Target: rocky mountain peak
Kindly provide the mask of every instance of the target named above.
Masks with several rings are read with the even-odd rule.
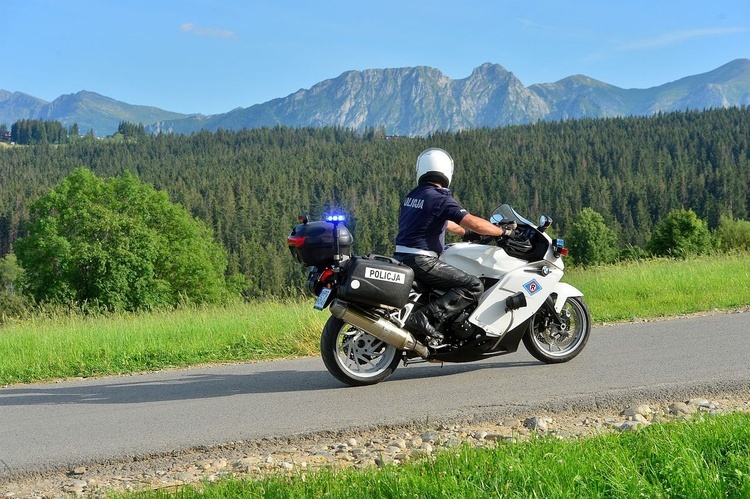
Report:
[[[66,124],[77,122],[81,130],[94,129],[98,136],[114,133],[120,121],[143,123],[152,131],[189,133],[201,130],[234,129],[281,125],[290,126],[340,126],[353,129],[384,128],[389,135],[424,135],[437,131],[453,131],[476,127],[493,127],[549,120],[636,115],[646,115],[677,110],[748,105],[750,101],[750,59],[737,59],[707,73],[687,77],[649,89],[623,89],[583,75],[574,75],[555,82],[526,86],[512,73],[499,64],[485,63],[475,68],[468,77],[453,80],[435,68],[424,66],[348,71],[286,96],[246,108],[238,108],[226,113],[208,116],[173,113],[152,107],[130,105],[87,91],[62,96],[51,103],[18,92],[0,91],[0,123],[10,124],[22,118],[56,119]]]

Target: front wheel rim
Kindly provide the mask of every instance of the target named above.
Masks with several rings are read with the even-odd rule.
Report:
[[[576,351],[585,340],[588,329],[588,319],[583,307],[578,301],[567,299],[560,314],[564,320],[565,328],[561,328],[554,324],[550,323],[546,327],[542,324],[537,324],[537,320],[544,320],[547,314],[537,314],[532,322],[531,339],[536,347],[550,357],[565,357]]]
[[[398,350],[393,346],[364,331],[363,331],[345,323],[337,335],[335,358],[337,364],[343,372],[354,378],[373,378],[379,376],[384,372],[389,369]]]

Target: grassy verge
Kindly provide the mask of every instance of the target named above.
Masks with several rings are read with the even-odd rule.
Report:
[[[402,466],[389,465],[382,469],[336,471],[327,470],[306,474],[301,472],[290,476],[275,476],[260,480],[229,480],[203,485],[197,489],[183,488],[176,494],[149,492],[137,497],[218,498],[222,497],[273,498],[312,497],[351,498],[411,497],[422,498],[453,497],[535,497],[554,498],[589,497],[616,498],[650,497],[750,497],[750,413],[738,413],[685,422],[654,425],[634,433],[612,434],[577,440],[558,440],[554,438],[539,438],[520,443],[505,443],[491,449],[474,449],[468,446],[439,453],[433,459],[416,461]]]
[[[0,326],[0,385],[69,377],[92,376],[151,370],[197,364],[293,357],[317,354],[320,331],[329,314],[313,311],[311,299],[293,302],[240,303],[221,307],[189,308],[176,311],[89,317],[64,315],[25,320]],[[654,260],[583,269],[570,269],[564,279],[583,291],[595,323],[684,314],[717,309],[733,309],[750,306],[750,254],[680,260]]]
[[[581,290],[596,322],[605,322],[670,316],[715,310],[729,310],[747,307],[750,303],[750,254],[734,254],[676,260],[656,259],[583,269],[576,268],[568,270],[564,279]]]
[[[309,303],[265,302],[252,304],[240,303],[225,307],[187,308],[175,311],[91,317],[71,316],[49,317],[6,325],[0,328],[0,384],[34,381],[70,377],[83,377],[143,371],[207,363],[284,358],[316,354],[319,335],[325,316],[314,311]]]
[[[495,448],[474,449],[467,446],[438,453],[435,457],[399,466],[389,465],[381,469],[304,472],[273,476],[259,480],[227,480],[169,493],[149,492],[138,497],[399,497],[750,497],[750,414],[740,413],[687,422],[654,425],[633,433],[609,434],[575,441],[541,437],[516,444],[501,443]],[[46,317],[0,326],[0,384],[74,376],[91,376],[225,361],[254,360],[317,354],[319,332],[328,315],[313,311],[310,300],[295,302],[274,302],[103,317],[68,316]],[[676,261],[657,260],[586,269],[570,269],[565,280],[583,291],[596,323],[747,307],[750,303],[750,254]]]

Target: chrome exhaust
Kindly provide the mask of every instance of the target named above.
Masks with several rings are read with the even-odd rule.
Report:
[[[401,350],[413,351],[424,358],[428,358],[430,354],[429,351],[425,345],[417,341],[411,333],[382,318],[375,319],[369,318],[360,312],[350,308],[348,303],[338,300],[334,300],[330,306],[330,310],[331,314],[347,323],[352,325]]]

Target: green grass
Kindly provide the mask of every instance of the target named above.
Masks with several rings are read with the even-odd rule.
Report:
[[[680,315],[715,310],[730,310],[750,306],[750,254],[735,254],[690,258],[682,260],[657,259],[581,269],[566,269],[564,280],[581,290],[596,322],[618,321]]]
[[[541,437],[517,444],[501,444],[493,449],[460,448],[441,451],[433,458],[381,469],[304,472],[255,480],[227,480],[170,493],[148,492],[137,497],[280,497],[350,497],[355,498],[406,497],[540,497],[551,498],[584,497],[750,497],[750,413],[740,413],[697,421],[654,425],[633,433],[608,434],[593,438],[565,441]],[[328,314],[313,311],[311,299],[291,302],[271,302],[109,316],[55,315],[7,323],[0,328],[0,384],[160,369],[172,366],[317,355],[320,329]],[[749,307],[750,301],[750,254],[680,260],[654,260],[583,269],[568,269],[565,280],[583,291],[595,322],[608,322]]]
[[[320,330],[325,319],[324,314],[316,313],[308,303],[295,302],[265,302],[252,304],[239,303],[231,306],[186,308],[176,311],[89,317],[81,316],[48,317],[4,325],[0,330],[0,384],[35,381],[69,377],[83,377],[153,370],[198,364],[281,358],[311,355],[317,353]]]
[[[188,308],[173,311],[97,316],[56,314],[6,323],[0,327],[0,385],[72,377],[84,377],[152,370],[200,364],[317,355],[320,331],[329,314],[314,311],[310,299]],[[582,269],[568,269],[564,280],[582,290],[595,323],[679,315],[716,309],[728,310],[750,306],[750,254],[737,254],[679,260],[660,259]]]
[[[504,443],[490,449],[475,449],[468,446],[440,452],[432,459],[426,459],[399,466],[391,465],[378,469],[335,471],[330,469],[306,474],[301,472],[288,476],[277,475],[258,480],[227,480],[194,488],[183,488],[175,494],[156,492],[141,493],[137,497],[219,498],[286,498],[309,497],[352,498],[478,498],[482,497],[601,498],[663,497],[688,498],[728,497],[743,498],[750,497],[750,413],[737,413],[694,420],[654,425],[636,432],[604,435],[594,438],[567,440],[543,437],[520,443]]]

